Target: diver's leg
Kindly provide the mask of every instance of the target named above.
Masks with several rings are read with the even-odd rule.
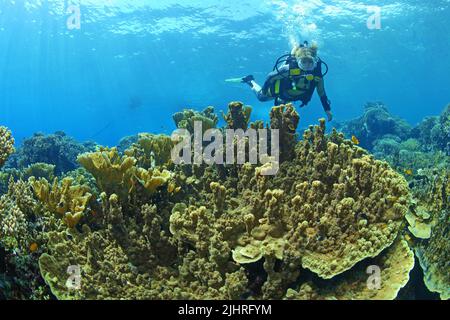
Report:
[[[263,88],[257,83],[253,80],[252,80],[249,85],[251,86],[252,90],[259,101],[264,102],[266,102],[274,99],[274,98],[265,94]]]
[[[257,83],[252,75],[250,75],[243,78],[242,77],[242,82],[247,84],[249,85],[259,101],[264,102],[269,101],[274,99],[273,97],[269,96],[266,94],[264,89]]]

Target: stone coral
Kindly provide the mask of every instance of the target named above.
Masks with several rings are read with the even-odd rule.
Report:
[[[450,275],[448,271],[450,267],[450,246],[448,236],[448,226],[450,223],[449,209],[441,212],[437,219],[436,224],[432,229],[432,234],[428,242],[419,244],[415,251],[417,257],[424,272],[424,282],[429,290],[440,294],[441,299],[446,300],[450,299]]]
[[[137,159],[137,164],[141,167],[146,169],[153,168],[156,166],[170,165],[171,161],[171,151],[174,145],[174,144],[169,136],[161,135],[154,135],[146,133],[142,133],[138,135],[138,141],[125,151],[124,153],[129,156]]]
[[[4,127],[0,127],[0,168],[3,166],[10,155],[15,152],[14,143],[15,142],[13,137],[12,136],[11,131]]]
[[[55,173],[58,175],[75,169],[80,165],[76,162],[78,154],[94,150],[95,146],[91,143],[80,144],[73,139],[69,137],[63,132],[59,132],[50,135],[46,135],[39,133],[28,139],[25,139],[22,145],[12,157],[8,163],[10,167],[21,169],[25,168],[35,163],[45,163],[55,165]]]
[[[272,108],[270,115],[270,128],[280,130],[279,133],[280,141],[279,139],[280,149],[280,161],[292,160],[294,156],[294,152],[298,137],[296,132],[300,118],[293,105],[282,105],[277,107]]]
[[[378,257],[369,261],[365,261],[343,275],[326,283],[318,282],[314,279],[308,282],[303,283],[298,290],[289,289],[286,294],[286,299],[304,300],[394,300],[397,296],[399,292],[408,282],[410,278],[410,273],[413,268],[415,263],[413,251],[409,247],[406,241],[402,239],[398,239],[395,243]],[[376,274],[377,270],[381,273]]]
[[[173,116],[173,118],[177,128],[182,129],[187,129],[192,135],[194,132],[194,123],[198,121],[202,123],[203,133],[209,129],[216,128],[218,121],[218,117],[214,113],[214,107],[209,107],[204,110],[205,111],[199,112],[190,109],[186,109],[181,112],[175,113]]]
[[[83,167],[95,177],[97,184],[101,191],[105,192],[110,195],[115,193],[124,199],[127,199],[128,195],[134,187],[133,178],[135,171],[135,165],[137,161],[135,158],[124,155],[125,156],[120,156],[116,147],[111,149],[102,149],[96,152],[83,154],[78,157],[78,160]]]
[[[44,179],[32,178],[27,182],[11,182],[14,192],[6,194],[0,202],[0,212],[8,212],[7,227],[16,219],[20,237],[3,236],[10,249],[22,241],[24,250],[32,244],[35,267],[37,256],[40,275],[57,299],[303,299],[393,299],[407,282],[414,263],[412,252],[402,237],[401,232],[411,201],[406,179],[334,130],[327,136],[324,119],[304,132],[302,141],[297,142],[298,115],[292,105],[272,109],[269,130],[280,129],[283,161],[276,176],[265,175],[273,164],[257,165],[174,165],[167,161],[168,137],[142,134],[124,154],[115,149],[102,148],[97,151],[80,155],[78,159],[84,168],[70,174],[74,178],[51,184]],[[411,241],[435,290],[441,290],[448,259],[442,244],[446,240],[442,214],[446,207],[447,188],[442,181],[424,173],[434,184],[432,189],[425,191],[415,175],[410,184],[418,200],[409,213],[427,222],[433,221],[429,248],[425,240]],[[180,127],[190,127],[199,115],[206,128],[217,125],[212,109],[202,112],[184,112],[175,117]],[[248,123],[249,114],[236,102],[233,107],[236,112],[227,125],[231,128],[265,128],[262,122]],[[367,288],[367,267],[373,265],[380,267],[382,279],[379,291]],[[75,284],[68,270],[80,270],[80,286],[76,291],[69,288]],[[80,219],[64,221],[66,212],[82,212]],[[87,187],[95,179],[96,187]],[[408,149],[416,153],[415,146]]]
[[[251,106],[245,106],[240,102],[231,102],[228,106],[228,111],[226,115],[224,113],[223,117],[227,124],[227,128],[236,130],[238,129],[247,130],[249,123],[252,110]]]
[[[414,242],[414,247],[416,255],[424,272],[424,281],[427,287],[430,291],[439,293],[442,299],[450,299],[450,278],[448,273],[450,257],[450,243],[448,237],[448,232],[450,205],[450,173],[448,169],[439,171],[435,170],[421,170],[410,183],[416,206],[411,211],[408,215],[409,231],[417,238]]]
[[[356,119],[348,121],[342,124],[340,128],[345,134],[348,137],[356,136],[360,142],[360,146],[369,150],[372,150],[375,141],[380,139],[388,135],[388,137],[396,137],[401,140],[405,140],[410,137],[412,128],[410,126],[407,122],[397,117],[391,115],[388,110],[387,106],[380,102],[372,102],[365,105],[364,115]]]
[[[70,229],[76,227],[87,211],[88,203],[92,196],[87,186],[73,185],[73,180],[70,178],[65,178],[59,183],[57,178],[55,178],[52,185],[44,178],[38,180],[34,177],[30,178],[30,183],[37,198],[45,205],[47,210],[60,217]]]

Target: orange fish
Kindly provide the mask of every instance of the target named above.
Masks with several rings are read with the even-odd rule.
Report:
[[[359,145],[360,143],[360,142],[357,137],[353,135],[351,139],[351,140],[355,145]]]
[[[29,248],[31,253],[33,253],[37,251],[39,247],[37,243],[32,243]]]

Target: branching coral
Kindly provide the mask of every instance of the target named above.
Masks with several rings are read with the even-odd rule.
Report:
[[[55,214],[60,216],[65,223],[70,228],[74,228],[84,216],[87,209],[88,203],[92,196],[87,186],[73,185],[73,180],[70,178],[63,179],[60,185],[56,177],[52,185],[44,178],[37,180],[33,177],[29,179],[35,194],[39,201],[45,205],[47,210]]]
[[[133,177],[135,170],[136,159],[128,156],[120,156],[116,148],[110,149],[103,149],[96,152],[83,154],[78,157],[78,160],[82,166],[94,176],[101,191],[105,192],[110,195],[114,193],[126,199],[134,186]]]
[[[300,118],[293,105],[284,105],[272,108],[270,115],[270,125],[271,129],[276,129],[280,130],[279,134],[280,138],[279,145],[280,143],[280,161],[292,160],[294,154],[295,146],[297,142],[297,136],[296,132]]]
[[[228,111],[226,115],[222,115],[227,124],[227,128],[232,129],[238,129],[247,130],[252,110],[251,106],[245,106],[240,102],[231,102],[228,106]]]
[[[218,117],[214,113],[214,107],[207,107],[203,112],[199,112],[189,109],[184,110],[173,115],[173,118],[178,129],[187,129],[192,135],[194,132],[194,123],[198,121],[202,123],[203,132],[209,129],[216,128],[218,121]]]
[[[138,137],[138,141],[125,151],[124,153],[129,156],[137,159],[137,163],[140,167],[148,169],[156,166],[169,165],[171,162],[171,151],[174,145],[171,139],[171,137],[163,135],[154,135],[146,133],[141,133]]]
[[[4,127],[0,127],[0,168],[2,167],[10,155],[15,152],[14,145],[14,139],[12,136],[11,131]]]

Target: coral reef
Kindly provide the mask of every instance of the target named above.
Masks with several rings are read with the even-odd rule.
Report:
[[[443,169],[413,169],[405,177],[335,130],[327,135],[324,118],[304,132],[300,142],[296,132],[300,117],[292,105],[275,106],[270,112],[270,125],[260,121],[250,123],[251,108],[239,102],[231,102],[226,117],[226,129],[266,128],[279,131],[281,163],[277,175],[267,175],[274,163],[227,165],[188,164],[176,165],[169,160],[173,143],[168,136],[143,133],[124,142],[120,148],[100,148],[76,155],[81,167],[75,166],[61,177],[54,177],[62,172],[60,163],[31,163],[20,170],[5,170],[3,178],[8,179],[8,189],[0,199],[0,245],[5,251],[7,272],[0,276],[0,288],[6,288],[6,297],[78,299],[395,299],[408,282],[414,265],[414,251],[420,262],[428,288],[448,299],[448,197],[450,193],[447,172]],[[382,156],[392,155],[392,162],[402,159],[402,154],[423,154],[419,139],[410,139],[410,128],[388,114],[385,106],[369,105],[364,117],[352,124],[373,137],[362,135],[358,137]],[[217,127],[218,118],[210,107],[201,112],[186,110],[173,116],[177,127],[192,130],[195,121],[201,121],[204,130]],[[376,279],[370,271],[381,271],[381,282]],[[405,165],[399,162],[397,169]]]
[[[392,136],[397,137],[401,140],[405,140],[410,137],[412,128],[405,121],[390,114],[387,107],[381,102],[375,103],[368,103],[365,107],[364,115],[356,119],[344,123],[338,128],[349,137],[356,136],[360,142],[360,146],[371,151],[375,141],[387,136]]]
[[[449,213],[450,211],[450,170],[448,167],[443,170],[420,170],[419,172],[410,183],[411,188],[415,201],[414,205],[410,212],[407,216],[409,225],[408,229],[412,234],[416,238],[413,243],[413,247],[424,273],[424,281],[427,287],[430,291],[439,293],[442,299],[450,299],[450,277],[448,272],[450,265],[450,243],[448,235],[448,228],[450,221]]]
[[[449,210],[448,209],[441,212],[441,214],[436,217],[436,225],[432,228],[430,238],[428,243],[422,243],[418,245],[415,251],[421,266],[424,272],[424,280],[427,287],[430,291],[439,293],[442,300],[446,300],[450,299],[450,276],[449,272],[450,264],[450,245],[448,235],[448,226],[450,222]]]
[[[14,145],[14,139],[12,136],[11,131],[4,127],[0,127],[0,168],[3,166],[10,155],[15,152]]]
[[[286,295],[286,299],[304,300],[392,300],[396,298],[399,292],[408,282],[410,278],[409,274],[413,268],[415,263],[413,251],[409,247],[406,241],[402,239],[397,239],[393,245],[380,255],[374,259],[360,263],[353,269],[342,276],[335,278],[328,282],[319,281],[313,278],[301,285],[297,290],[289,289]],[[369,277],[373,273],[377,276],[373,270],[380,270],[379,279]]]
[[[227,124],[227,128],[232,129],[239,129],[246,130],[248,127],[252,110],[251,106],[245,106],[240,102],[231,102],[228,106],[228,111],[226,115],[224,113],[223,117]]]
[[[25,140],[22,145],[10,159],[8,162],[8,167],[22,169],[36,163],[45,163],[55,165],[55,173],[58,175],[75,169],[79,166],[76,161],[78,155],[85,152],[91,151],[95,149],[95,145],[91,143],[80,144],[73,139],[69,137],[63,132],[56,132],[55,134],[47,135],[39,133],[30,138]]]
[[[429,117],[425,119],[416,127],[412,131],[412,136],[420,141],[424,151],[443,151],[448,157],[450,154],[450,103],[442,113],[439,117]]]
[[[66,225],[70,228],[75,228],[84,215],[87,208],[87,205],[92,196],[87,186],[73,185],[73,180],[70,178],[65,178],[59,183],[57,178],[55,178],[52,185],[44,178],[37,180],[34,176],[29,180],[36,197],[44,204],[47,210],[52,213],[61,217]]]
[[[138,135],[138,140],[134,143],[127,149],[123,153],[128,156],[133,157],[137,159],[137,163],[140,167],[148,169],[157,166],[170,165],[171,161],[171,151],[174,146],[174,144],[169,136],[161,135],[154,135],[146,133],[142,133]]]
[[[282,105],[277,107],[272,108],[270,115],[270,128],[279,130],[280,158],[280,162],[291,160],[294,156],[295,145],[296,145],[298,138],[296,132],[299,122],[299,116],[295,109],[291,104],[286,106]]]
[[[177,128],[182,129],[187,129],[192,135],[194,132],[194,123],[197,121],[202,123],[203,133],[209,129],[216,128],[218,121],[218,117],[214,113],[214,107],[207,107],[204,111],[200,112],[195,111],[190,109],[186,109],[181,112],[175,113],[173,117]]]

